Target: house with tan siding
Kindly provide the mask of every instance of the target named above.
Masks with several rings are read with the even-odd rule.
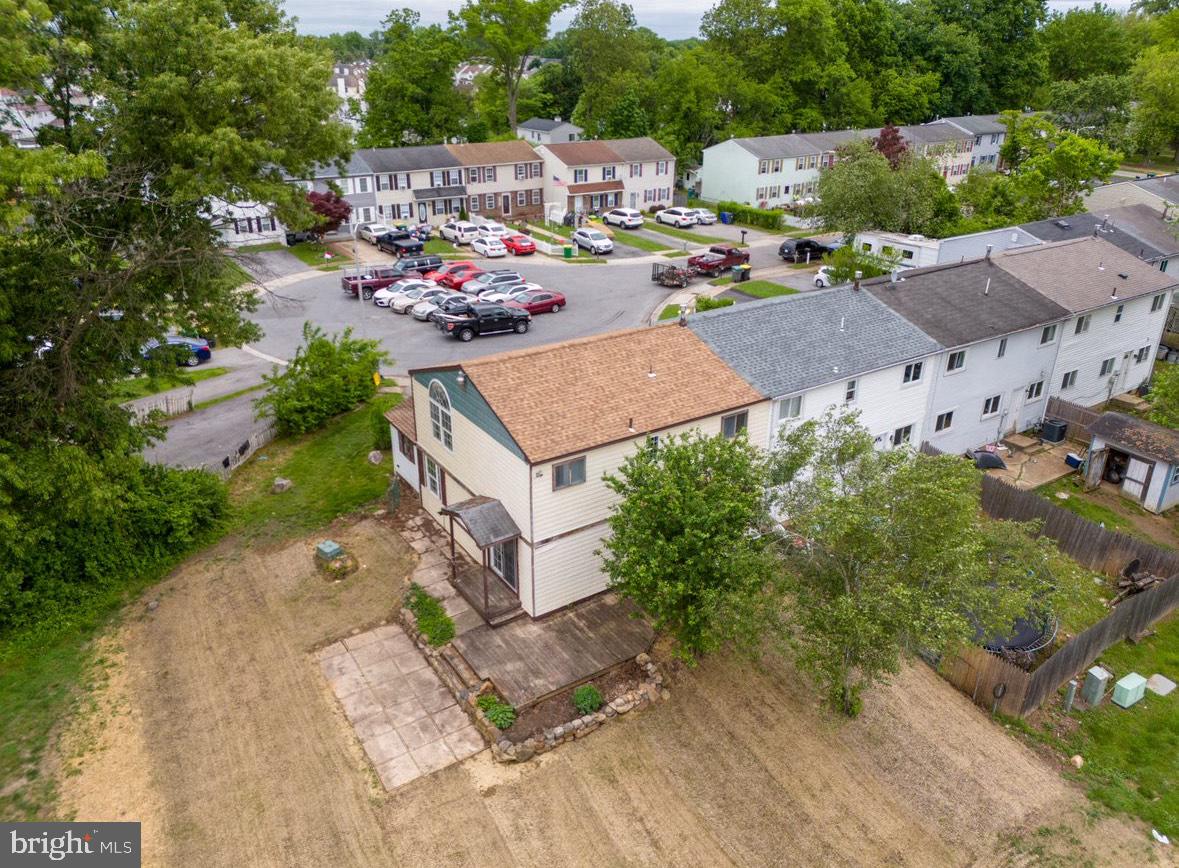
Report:
[[[746,431],[753,442],[764,443],[768,437],[769,403],[725,363],[691,329],[668,325],[613,333],[463,362],[410,370],[412,401],[386,414],[393,427],[398,476],[420,491],[423,510],[453,536],[455,547],[481,566],[473,582],[457,582],[469,602],[492,622],[523,612],[536,618],[607,589],[598,555],[615,496],[603,482],[635,449],[652,448],[661,438],[695,429],[707,434]],[[495,527],[511,528],[510,537],[485,547],[476,543],[473,512],[495,515]]]
[[[472,220],[479,216],[497,221],[540,218],[543,214],[544,167],[542,159],[527,142],[520,140],[513,141],[447,145],[448,149],[464,167],[466,187],[468,198],[467,210]]]
[[[624,188],[622,206],[645,210],[653,208],[670,207],[673,203],[675,171],[675,158],[668,150],[650,137],[607,140],[607,144],[625,163],[622,178]]]

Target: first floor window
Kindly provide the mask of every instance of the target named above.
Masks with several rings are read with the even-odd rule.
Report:
[[[517,192],[516,202],[518,206],[525,206],[527,203],[527,191],[521,190]]]
[[[426,475],[428,488],[434,494],[440,496],[440,469],[437,464],[431,457],[427,456],[426,461]]]
[[[1029,385],[1026,392],[1026,398],[1030,401],[1035,400],[1041,397],[1043,389],[1043,381],[1041,380]]]
[[[494,194],[486,194],[484,198],[485,198],[485,205],[488,210],[494,210],[496,206],[496,198]]]
[[[531,191],[531,201],[533,205],[538,205],[542,204],[542,189],[535,189]]]
[[[477,195],[470,197],[470,210],[473,212],[478,212],[480,209],[480,201],[481,197]]]
[[[1078,373],[1077,369],[1064,374],[1062,380],[1061,387],[1062,391],[1072,388],[1076,382]]]
[[[1106,376],[1112,373],[1114,369],[1115,359],[1113,358],[1109,358],[1102,361],[1099,376]]]
[[[905,366],[903,378],[903,383],[917,382],[921,380],[923,363],[921,362],[915,362]]]
[[[776,402],[777,412],[777,417],[780,422],[786,421],[798,418],[801,413],[801,395],[780,399]]]
[[[858,381],[853,379],[847,382],[845,388],[845,403],[854,403],[857,395]]]
[[[983,412],[982,414],[984,417],[996,414],[1000,410],[1001,398],[1000,394],[988,398],[984,401]]]
[[[584,483],[586,479],[586,459],[584,455],[575,459],[553,465],[553,486],[554,490],[566,488]]]
[[[935,425],[935,431],[940,432],[948,429],[951,427],[953,418],[953,411],[949,411],[939,415],[936,420]]]
[[[1142,363],[1148,359],[1151,349],[1150,345],[1140,348],[1136,354],[1135,359],[1136,363]]]
[[[729,439],[736,437],[738,433],[747,430],[748,416],[747,410],[722,417],[721,424],[723,436]]]
[[[911,424],[895,429],[891,439],[892,446],[896,447],[911,442],[912,430],[913,426]]]

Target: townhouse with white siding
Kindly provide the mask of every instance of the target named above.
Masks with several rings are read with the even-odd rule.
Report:
[[[599,212],[617,207],[649,208],[670,206],[673,200],[675,171],[674,157],[654,140],[645,138],[610,140],[591,140],[538,146],[536,150],[545,162],[545,201],[577,213]]]
[[[924,419],[924,440],[945,453],[961,453],[998,440],[1009,433],[1023,431],[1042,420],[1049,394],[1048,381],[1054,369],[1062,326],[1070,312],[1001,269],[995,256],[969,262],[919,269],[865,281],[864,289],[939,343],[943,349],[931,359],[929,370],[929,400]]]
[[[458,587],[474,608],[494,625],[523,612],[537,617],[607,589],[598,555],[614,496],[602,477],[617,470],[629,454],[672,434],[696,429],[707,434],[747,432],[753,442],[766,442],[770,407],[757,391],[720,360],[691,330],[672,325],[612,333],[447,365],[411,370],[412,401],[386,414],[396,433],[397,474],[420,492],[423,509],[453,536],[455,545],[486,568],[455,570]]]
[[[772,449],[781,432],[800,421],[821,417],[828,409],[845,407],[855,411],[880,448],[920,444],[925,435],[924,422],[928,408],[931,361],[942,348],[937,342],[868,293],[853,285],[750,303],[691,316],[687,325],[721,358],[772,403],[770,431],[758,445]]]
[[[375,191],[375,213],[371,220],[427,222],[439,224],[465,207],[467,198],[464,168],[459,158],[444,145],[426,145],[413,147],[362,149],[356,155],[369,165],[373,174],[368,183]]]
[[[1049,394],[1089,407],[1148,382],[1165,324],[1176,279],[1102,239],[1090,237],[1008,252],[996,259],[999,267],[1066,309],[1072,315],[1062,323],[1061,343],[1048,387]]]

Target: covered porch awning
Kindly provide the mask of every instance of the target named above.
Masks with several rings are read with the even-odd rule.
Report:
[[[624,191],[624,186],[621,180],[608,181],[573,184],[567,188],[569,194],[574,195],[581,195],[607,192],[620,191]]]
[[[391,409],[384,414],[387,421],[398,431],[403,434],[411,440],[416,442],[416,431],[413,400],[411,398],[402,401],[395,407]]]
[[[496,546],[515,541],[522,533],[500,500],[484,496],[478,496],[441,508],[441,514],[450,517],[451,556],[451,582],[490,625],[505,622],[520,612],[520,600],[511,587],[498,576],[490,576],[491,570],[489,559],[491,550]],[[466,531],[481,553],[481,568],[477,577],[481,582],[481,588],[476,587],[471,570],[460,565],[455,542],[455,521]]]

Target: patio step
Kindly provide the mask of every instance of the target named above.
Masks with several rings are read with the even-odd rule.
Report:
[[[490,627],[494,628],[502,626],[524,615],[524,611],[521,607],[517,606],[515,608],[505,611],[497,613],[485,619]]]
[[[448,645],[442,651],[440,656],[452,671],[460,684],[469,690],[475,688],[481,684],[481,680],[460,653],[452,645]]]

